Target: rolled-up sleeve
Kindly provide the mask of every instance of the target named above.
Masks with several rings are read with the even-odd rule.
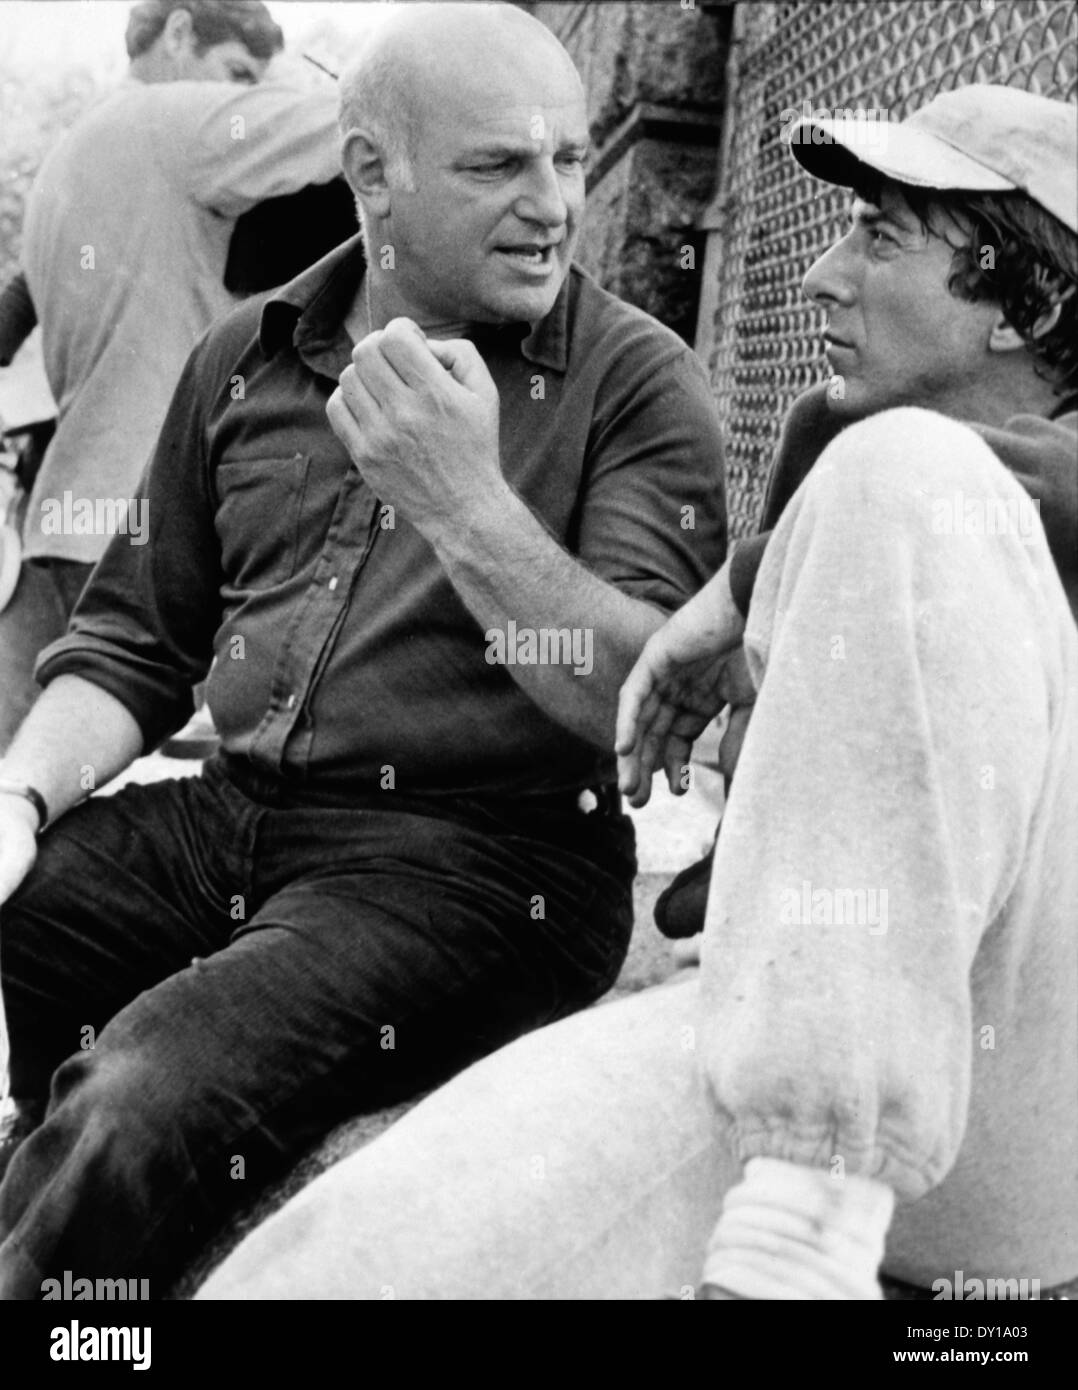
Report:
[[[670,613],[686,602],[712,575],[725,558],[726,532],[723,445],[717,413],[705,371],[688,348],[676,348],[659,359],[641,342],[618,355],[616,379],[600,394],[575,549],[591,570],[628,595]]]
[[[221,391],[223,363],[204,339],[194,350],[183,371],[151,459],[132,500],[128,534],[115,534],[74,610],[67,635],[46,648],[37,662],[36,677],[43,686],[63,674],[76,674],[110,693],[128,709],[141,729],[147,751],[183,724],[192,711],[192,687],[207,674],[212,658],[213,638],[221,617],[220,564],[205,447],[206,404]]]

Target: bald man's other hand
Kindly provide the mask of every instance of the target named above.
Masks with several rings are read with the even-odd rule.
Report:
[[[25,879],[36,861],[38,817],[35,809],[30,803],[12,795],[1,795],[0,800],[0,905],[6,902]]]
[[[414,321],[400,317],[359,342],[326,408],[329,422],[369,486],[381,501],[390,504],[429,538],[440,526],[464,524],[506,486],[499,460],[499,401],[497,389],[475,346],[466,340],[428,340]]]

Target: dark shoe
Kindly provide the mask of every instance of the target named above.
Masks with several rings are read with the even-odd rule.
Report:
[[[704,858],[679,873],[657,899],[654,908],[654,920],[660,932],[671,940],[692,937],[703,930],[711,878],[715,844]]]
[[[43,1121],[47,1102],[38,1100],[28,1101],[19,1101],[9,1097],[3,1104],[3,1110],[0,1116],[0,1182],[2,1182],[12,1158],[19,1147]]]

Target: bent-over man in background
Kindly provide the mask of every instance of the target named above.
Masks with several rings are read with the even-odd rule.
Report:
[[[261,0],[144,0],[132,7],[125,36],[130,65],[126,79],[93,106],[46,156],[28,197],[22,243],[28,312],[41,320],[45,372],[58,410],[57,425],[29,495],[22,528],[20,577],[9,604],[0,614],[0,754],[5,750],[39,692],[33,673],[38,653],[62,633],[91,570],[119,526],[142,528],[141,512],[131,504],[187,356],[213,319],[236,305],[224,282],[231,233],[240,215],[265,199],[331,180],[340,174],[335,91],[261,81],[284,38]]]

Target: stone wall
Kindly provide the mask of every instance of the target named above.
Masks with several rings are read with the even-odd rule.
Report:
[[[588,186],[588,218],[577,259],[607,288],[648,311],[693,342],[703,262],[703,235],[695,225],[713,193],[724,96],[724,80],[732,7],[695,0],[663,0],[653,3],[540,3],[525,6],[554,31],[575,60],[587,87],[593,150]]]

